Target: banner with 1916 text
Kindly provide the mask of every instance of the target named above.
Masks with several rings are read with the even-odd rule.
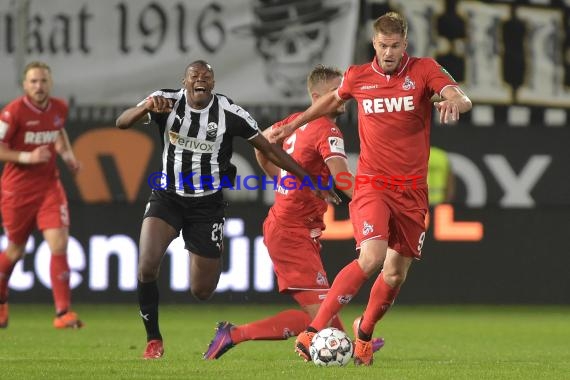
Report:
[[[139,1],[129,0],[77,1],[73,0],[27,1],[0,0],[0,105],[20,94],[19,84],[23,65],[30,60],[43,60],[51,64],[55,79],[55,95],[75,99],[80,104],[134,104],[156,88],[180,88],[186,64],[201,58],[212,64],[216,73],[217,91],[226,94],[241,103],[276,104],[305,103],[308,99],[306,92],[306,75],[314,65],[325,62],[345,70],[353,58],[359,12],[359,0],[291,1],[278,2],[241,0],[227,1]]]

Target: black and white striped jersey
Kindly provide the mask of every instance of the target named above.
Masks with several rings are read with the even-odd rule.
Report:
[[[233,186],[236,174],[236,168],[230,161],[233,151],[233,136],[238,136],[249,140],[259,134],[257,123],[246,111],[224,95],[215,93],[207,107],[203,109],[193,109],[187,104],[186,89],[177,90],[166,89],[157,91],[148,96],[161,96],[173,100],[173,110],[169,113],[158,113],[150,112],[150,118],[158,124],[163,145],[162,168],[164,182],[162,188],[183,196],[194,197],[212,194],[224,187]]]

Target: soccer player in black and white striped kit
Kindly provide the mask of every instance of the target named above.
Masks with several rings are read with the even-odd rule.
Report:
[[[230,163],[233,137],[237,136],[245,139],[277,165],[300,178],[307,178],[307,172],[279,147],[269,143],[259,131],[256,121],[244,110],[225,96],[214,92],[214,72],[210,64],[199,59],[186,67],[182,89],[155,91],[139,104],[124,111],[116,120],[116,125],[123,129],[153,121],[159,126],[163,145],[161,183],[152,191],[143,219],[139,244],[138,293],[140,312],[147,334],[147,346],[143,355],[144,359],[156,359],[162,357],[164,349],[158,321],[158,309],[159,297],[157,283],[161,261],[170,243],[182,232],[186,249],[191,253],[190,268],[191,293],[199,300],[207,300],[215,290],[220,276],[225,204],[221,188],[231,186],[235,178],[236,168]],[[334,202],[338,202],[338,198],[332,193],[327,195]],[[317,189],[317,195],[323,196]]]

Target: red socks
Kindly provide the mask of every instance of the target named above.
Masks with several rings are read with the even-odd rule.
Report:
[[[61,254],[56,255],[52,254],[50,264],[50,273],[52,290],[56,312],[58,315],[61,313],[69,310],[71,300],[71,296],[69,280],[70,276],[70,271],[67,260],[67,255]]]
[[[56,314],[68,310],[70,306],[70,289],[69,280],[70,270],[68,264],[66,255],[53,255],[52,253],[50,264],[50,273],[52,289],[56,312]],[[8,294],[8,282],[14,267],[16,263],[13,263],[7,258],[5,253],[0,253],[0,302],[6,302]]]
[[[368,303],[365,311],[363,315],[363,319],[360,325],[360,330],[367,335],[371,335],[374,329],[376,322],[380,320],[388,310],[393,303],[400,290],[400,287],[393,288],[384,282],[383,271],[378,277],[372,287]]]
[[[284,340],[291,336],[295,336],[306,329],[310,321],[309,315],[301,310],[293,310],[286,310],[275,315],[262,320],[256,321],[243,325],[237,326],[231,330],[231,338],[234,344],[249,340]]]
[[[6,254],[3,251],[0,255],[0,303],[3,303],[7,301],[8,293],[8,284],[11,274],[16,263],[9,260]]]
[[[366,275],[360,267],[356,259],[340,271],[336,277],[325,299],[320,307],[316,317],[309,325],[318,331],[326,327],[331,319],[336,316],[342,307],[349,302],[358,291],[362,285],[367,279]]]

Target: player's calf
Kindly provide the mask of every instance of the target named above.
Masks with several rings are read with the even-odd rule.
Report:
[[[6,302],[0,304],[0,328],[7,328],[8,324],[9,314],[8,307],[8,303]]]

